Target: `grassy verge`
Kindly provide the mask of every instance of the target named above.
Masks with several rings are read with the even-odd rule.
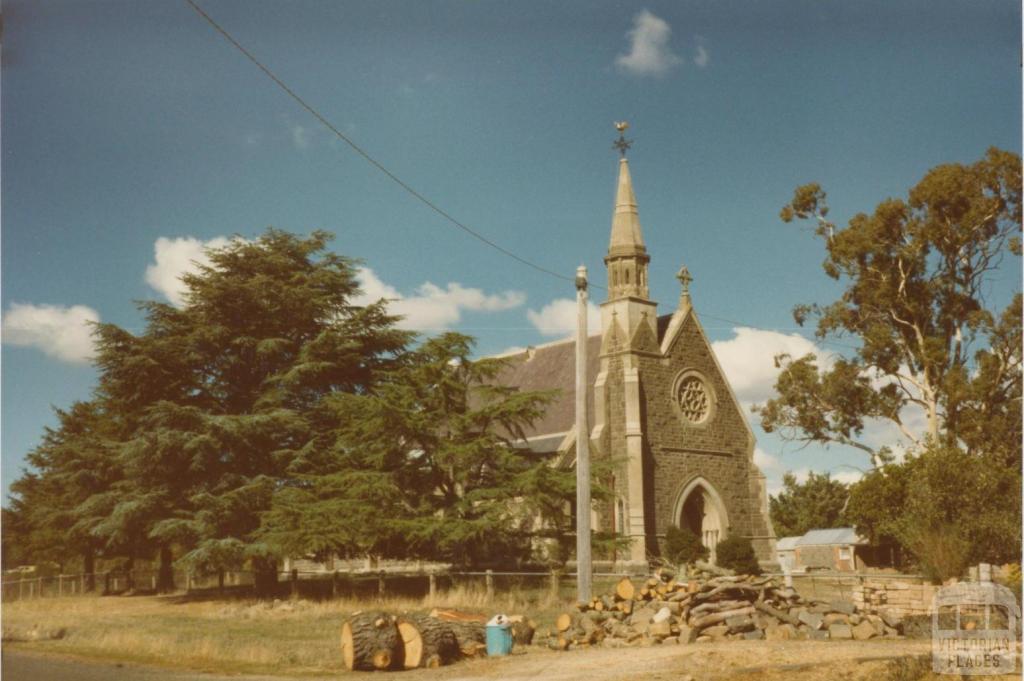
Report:
[[[267,602],[248,600],[189,600],[182,597],[82,597],[41,599],[3,604],[3,628],[23,631],[35,626],[49,630],[67,628],[67,636],[60,640],[7,644],[34,650],[110,660],[151,664],[222,673],[243,673],[306,676],[338,673],[342,669],[338,644],[339,627],[346,616],[358,610],[378,608],[393,612],[424,612],[436,606],[489,613],[523,613],[537,620],[541,632],[552,624],[555,616],[567,606],[568,599],[553,599],[545,591],[514,591],[498,594],[489,602],[482,591],[456,588],[431,600],[400,598],[372,601],[340,600],[316,602],[302,600]]]

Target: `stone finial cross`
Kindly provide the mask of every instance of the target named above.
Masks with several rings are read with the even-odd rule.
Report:
[[[689,272],[687,267],[684,264],[677,273],[676,277],[679,281],[682,287],[682,293],[685,295],[689,293],[689,286],[693,279],[692,275]]]

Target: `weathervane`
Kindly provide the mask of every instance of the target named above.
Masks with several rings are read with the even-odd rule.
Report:
[[[628,122],[624,121],[614,123],[615,128],[619,131],[620,137],[613,144],[613,148],[617,148],[624,159],[626,152],[630,147],[632,143],[632,140],[627,140],[624,135],[629,126]]]

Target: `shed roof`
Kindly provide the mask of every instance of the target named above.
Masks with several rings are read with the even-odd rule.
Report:
[[[792,536],[779,539],[776,542],[776,551],[794,550],[798,544],[802,537],[798,536]]]
[[[825,545],[856,545],[867,544],[868,541],[858,536],[854,528],[849,527],[845,528],[819,529],[809,531],[802,536],[797,543],[798,546]]]

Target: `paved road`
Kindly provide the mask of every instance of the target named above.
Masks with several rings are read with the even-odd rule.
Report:
[[[2,653],[2,681],[229,681],[281,681],[281,677],[251,676],[225,676],[188,672],[171,671],[160,668],[97,662],[85,662],[70,658],[4,649]]]

